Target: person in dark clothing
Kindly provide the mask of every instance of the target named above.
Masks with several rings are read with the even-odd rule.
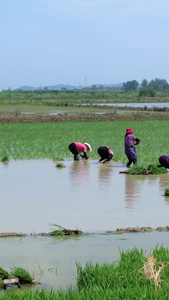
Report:
[[[110,147],[101,145],[97,150],[99,155],[100,155],[101,158],[100,158],[99,162],[104,163],[107,161],[109,161],[113,158],[114,154],[114,153],[111,149]]]
[[[160,165],[159,167],[162,167],[169,168],[169,153],[165,154],[164,154],[159,157],[159,161]]]

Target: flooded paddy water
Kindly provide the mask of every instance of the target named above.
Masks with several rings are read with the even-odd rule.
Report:
[[[76,261],[83,265],[88,261],[101,263],[105,261],[112,262],[120,257],[119,249],[124,250],[135,248],[142,248],[147,251],[158,245],[169,246],[168,232],[159,232],[155,229],[160,226],[164,227],[169,225],[168,217],[169,213],[169,198],[164,195],[165,188],[169,187],[169,173],[160,175],[130,175],[122,174],[118,172],[126,170],[126,166],[115,162],[100,164],[95,160],[81,161],[77,162],[72,159],[67,159],[62,162],[66,167],[57,169],[55,161],[47,160],[34,160],[12,161],[0,164],[1,182],[1,205],[0,232],[11,232],[26,233],[27,237],[14,237],[0,238],[1,253],[0,258],[0,266],[8,269],[12,266],[20,266],[28,269],[30,273],[34,272],[35,279],[42,283],[38,288],[46,287],[51,288],[67,288],[67,286],[76,282]],[[65,240],[47,236],[39,236],[38,234],[43,232],[47,233],[56,228],[52,224],[57,224],[69,229],[78,229],[90,234],[74,238],[70,238]],[[153,228],[153,232],[140,233],[106,234],[106,231],[114,231],[118,228],[136,227],[149,226]]]

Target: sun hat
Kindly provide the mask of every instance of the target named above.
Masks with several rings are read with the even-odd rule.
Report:
[[[92,148],[91,148],[90,144],[86,143],[83,144],[86,145],[88,148],[88,152],[92,152]]]
[[[133,133],[133,132],[132,128],[127,128],[126,130],[126,134]]]

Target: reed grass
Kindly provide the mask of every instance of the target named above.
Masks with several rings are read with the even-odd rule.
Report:
[[[107,145],[111,147],[115,154],[113,160],[123,163],[127,163],[127,159],[124,152],[124,137],[126,128],[131,127],[133,128],[135,136],[141,139],[140,143],[136,148],[138,156],[138,165],[146,166],[150,164],[154,164],[157,165],[159,156],[169,152],[168,143],[169,134],[168,129],[169,121],[165,120],[159,121],[135,121],[91,122],[70,122],[52,123],[8,124],[0,124],[0,161],[2,161],[5,156],[11,159],[42,159],[47,158],[60,160],[73,157],[68,148],[68,146],[72,141],[87,142],[91,144],[93,150],[89,157],[92,159],[99,159],[97,149],[101,145]]]

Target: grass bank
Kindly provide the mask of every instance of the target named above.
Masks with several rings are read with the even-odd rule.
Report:
[[[138,163],[142,165],[158,164],[158,159],[160,155],[169,152],[168,142],[169,134],[168,128],[169,126],[169,121],[166,120],[156,121],[147,120],[143,121],[126,121],[98,122],[67,122],[45,123],[7,124],[0,124],[0,161],[5,156],[9,156],[9,159],[42,159],[46,158],[53,159],[60,159],[71,158],[72,156],[68,149],[69,144],[74,141],[87,142],[91,144],[93,150],[89,157],[92,159],[98,159],[97,148],[101,145],[109,145],[115,153],[114,160],[124,163],[126,162],[126,157],[124,153],[124,138],[126,127],[132,127],[136,136],[141,139],[141,143],[137,147],[138,159]]]

